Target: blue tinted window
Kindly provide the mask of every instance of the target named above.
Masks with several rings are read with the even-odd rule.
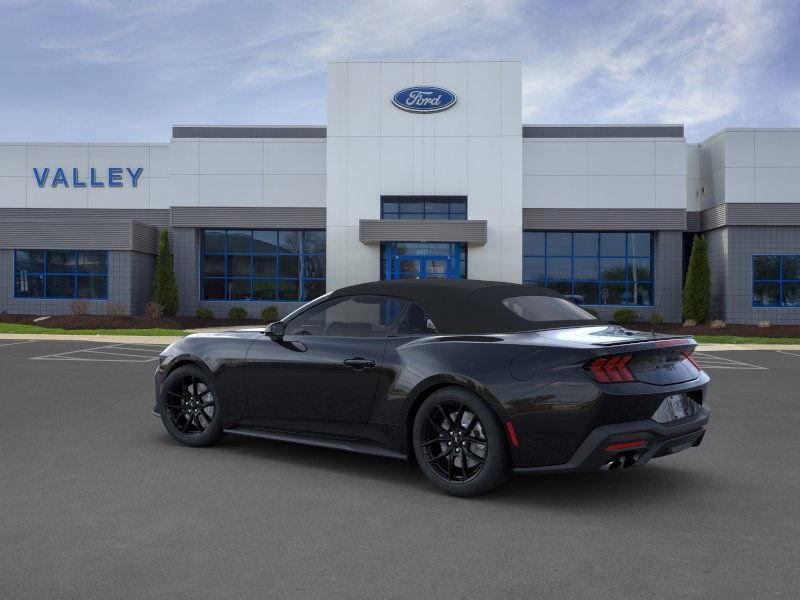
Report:
[[[753,288],[752,305],[758,307],[800,307],[800,255],[753,255]]]
[[[81,299],[107,299],[108,257],[107,251],[90,250],[14,250],[14,296],[20,298]]]
[[[544,286],[563,294],[578,304],[637,305],[653,305],[653,267],[652,234],[648,232],[576,232],[526,231],[523,235],[523,282]]]
[[[467,220],[467,202],[466,197],[438,196],[383,196],[381,200],[381,218],[386,219],[453,220]]]
[[[253,301],[308,301],[325,293],[325,279],[326,243],[325,230],[205,230],[202,237],[201,296],[204,300]]]

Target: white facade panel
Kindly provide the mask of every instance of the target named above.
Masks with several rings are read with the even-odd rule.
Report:
[[[501,145],[499,136],[475,136],[469,138],[468,157],[468,171],[469,175],[468,194],[468,207],[470,219],[484,219],[498,225],[501,215],[500,207],[501,197]]]
[[[501,115],[502,99],[498,97],[498,90],[501,90],[501,62],[482,62],[472,61],[467,63],[468,67],[468,90],[467,94],[468,126],[467,133],[471,136],[496,136],[501,135]]]
[[[687,209],[686,192],[686,177],[681,175],[656,175],[655,180],[655,207],[659,209],[673,208],[683,209]]]
[[[674,175],[687,176],[687,145],[682,141],[657,141],[655,144],[655,173],[658,175]]]
[[[326,184],[324,175],[278,175],[264,174],[263,179],[263,205],[268,206],[277,206],[284,207],[291,206],[314,207],[325,207]]]
[[[468,143],[466,137],[439,137],[434,138],[433,152],[434,160],[434,174],[435,180],[432,193],[436,195],[468,195]]]
[[[600,177],[588,177],[588,208],[656,208],[655,199],[655,180],[653,176],[633,175],[624,176],[620,175],[611,175]]]
[[[192,140],[173,140],[170,145],[170,175],[184,175],[199,174],[200,170],[199,157],[199,142]]]
[[[753,130],[745,131],[725,131],[722,137],[724,145],[724,164],[726,168],[737,167],[750,167],[754,166],[755,151],[755,139]]]
[[[587,171],[589,175],[640,175],[653,174],[655,170],[655,143],[651,141],[627,141],[589,141],[587,151]]]
[[[380,177],[380,191],[382,195],[411,195],[413,188],[412,171],[413,149],[412,137],[380,137],[381,168]]]
[[[23,144],[18,145],[6,144],[0,144],[0,177],[24,177],[28,175],[27,162],[27,146]]]
[[[380,72],[380,89],[377,101],[380,112],[380,136],[410,136],[412,132],[412,123],[413,115],[408,112],[399,110],[391,103],[391,99],[397,90],[413,85],[413,65],[406,62],[385,62],[379,64]]]
[[[235,175],[209,174],[199,174],[198,204],[202,206],[259,206],[263,204],[264,187],[264,177],[259,174],[239,174]]]
[[[199,143],[199,173],[205,175],[253,175],[260,174],[264,167],[264,143],[260,140],[228,141],[204,140]]]
[[[443,87],[455,93],[458,99],[456,105],[446,111],[432,115],[436,136],[464,136],[468,129],[468,106],[466,97],[468,86],[468,66],[467,62],[443,61],[434,63],[434,75],[432,80],[426,83]]]
[[[380,132],[380,104],[383,99],[379,98],[379,64],[374,62],[350,62],[348,69],[348,87],[347,106],[348,134],[356,136],[378,136]]]
[[[346,135],[347,130],[348,102],[348,62],[333,62],[328,64],[327,73],[327,138]]]
[[[789,131],[758,131],[754,132],[755,144],[755,167],[800,167],[800,131],[795,130]]]
[[[375,219],[380,217],[380,205],[379,201],[380,189],[378,180],[380,171],[379,154],[379,137],[350,137],[348,147],[348,161],[347,170],[348,174],[347,217],[347,223],[351,226],[360,219]]]
[[[324,175],[326,171],[326,145],[324,140],[316,140],[312,142],[303,142],[283,140],[279,141],[266,140],[263,144],[263,163],[259,168],[259,172],[263,169],[264,174],[280,175],[287,174],[291,175],[302,174]]]
[[[800,166],[790,168],[761,168],[755,169],[755,187],[754,202],[773,203],[800,202]],[[797,245],[800,249],[800,239]]]
[[[585,175],[587,171],[587,144],[584,140],[574,141],[549,140],[545,141],[524,141],[525,152],[524,175]]]
[[[348,139],[344,137],[329,137],[326,142],[326,163],[327,167],[326,184],[326,217],[328,229],[347,225],[348,164]]]
[[[167,209],[173,205],[172,197],[171,178],[149,178],[149,203],[148,208],[155,209]]]
[[[588,178],[583,175],[533,175],[524,177],[524,208],[588,208]]]
[[[152,144],[150,147],[149,168],[146,174],[151,178],[168,178],[170,175],[170,144]]]
[[[22,208],[26,207],[26,178],[18,176],[0,176],[0,208]]]
[[[723,197],[725,203],[750,203],[755,201],[754,195],[755,187],[755,169],[751,167],[739,167],[737,168],[728,168],[724,169],[724,194],[721,196],[717,195],[717,198]],[[715,181],[722,178],[715,175]]]

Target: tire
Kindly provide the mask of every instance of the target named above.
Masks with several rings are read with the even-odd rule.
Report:
[[[222,429],[222,414],[221,405],[213,378],[200,368],[193,365],[187,365],[178,368],[171,372],[164,381],[162,396],[159,400],[162,421],[167,432],[176,440],[188,446],[208,446],[220,440],[224,435]]]
[[[416,414],[412,432],[412,442],[417,461],[425,476],[440,489],[452,495],[467,497],[479,495],[492,490],[507,480],[511,473],[511,464],[508,447],[503,428],[493,411],[482,399],[472,392],[463,388],[453,386],[439,389],[423,401]]]

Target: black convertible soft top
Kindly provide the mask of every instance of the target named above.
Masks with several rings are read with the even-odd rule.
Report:
[[[504,304],[503,300],[528,296],[552,298],[567,302],[561,294],[541,287],[500,282],[462,279],[430,279],[422,280],[408,279],[380,281],[355,285],[338,289],[331,294],[332,298],[357,295],[373,295],[403,298],[417,303],[424,309],[436,326],[439,333],[448,334],[474,334],[507,333],[546,329],[563,326],[594,325],[603,323],[587,315],[585,320],[571,303],[563,308],[565,318],[557,320],[540,320],[528,313],[525,318]],[[550,314],[561,312],[557,306],[546,311]],[[569,312],[579,313],[577,318]],[[561,306],[562,302],[550,303]]]

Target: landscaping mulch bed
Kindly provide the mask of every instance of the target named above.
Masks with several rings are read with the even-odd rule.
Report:
[[[213,327],[238,326],[257,326],[264,323],[259,320],[201,319],[194,317],[165,317],[153,319],[140,315],[122,316],[100,315],[87,315],[83,316],[69,315],[55,315],[41,321],[35,321],[40,315],[0,314],[0,322],[19,324],[34,325],[51,328],[60,328],[73,330],[88,329],[139,329],[152,328],[175,329],[191,329]]]
[[[771,338],[800,338],[800,325],[771,325],[770,327],[762,328],[755,325],[727,324],[725,328],[715,329],[706,324],[702,324],[692,327],[684,327],[680,324],[669,324],[665,323],[654,327],[655,332],[677,335],[708,336],[766,337]],[[652,326],[648,323],[636,323],[627,326],[631,329],[649,331]]]

